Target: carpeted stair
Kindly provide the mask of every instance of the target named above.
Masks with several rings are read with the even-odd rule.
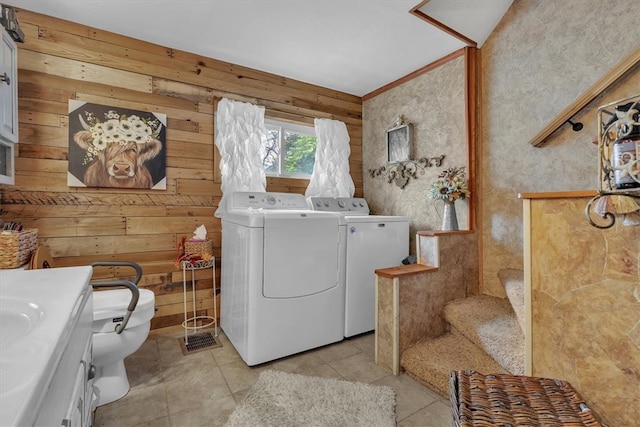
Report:
[[[419,343],[405,351],[401,356],[401,365],[408,375],[445,396],[449,395],[449,373],[453,370],[471,369],[484,373],[508,373],[518,375],[524,374],[524,336],[523,331],[509,299],[483,295],[451,301],[445,308],[444,316],[449,325],[449,332],[437,338]],[[523,284],[522,275],[514,272],[505,275],[513,287],[517,287],[519,279]],[[514,300],[519,305],[519,300]]]
[[[452,329],[451,331],[437,338],[422,342],[406,350],[401,356],[401,364],[406,374],[421,383],[431,388],[445,397],[449,395],[449,374],[450,370],[471,369],[481,372],[492,372],[507,373],[499,364],[456,330]]]
[[[524,331],[525,327],[524,282],[524,274],[522,270],[508,269],[499,271],[498,276],[505,289],[506,294],[512,306],[522,330]]]

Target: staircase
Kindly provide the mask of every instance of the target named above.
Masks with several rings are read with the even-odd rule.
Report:
[[[502,270],[498,275],[506,291],[507,298],[500,298],[487,295],[480,295],[454,300],[445,305],[444,316],[448,326],[448,332],[438,337],[420,342],[404,351],[401,356],[400,364],[408,375],[445,396],[449,396],[449,374],[451,370],[472,369],[484,374],[497,373],[524,374],[524,279],[522,270]]]

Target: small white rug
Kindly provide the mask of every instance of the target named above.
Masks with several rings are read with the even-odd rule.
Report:
[[[396,426],[395,409],[395,392],[391,387],[306,376],[269,370],[261,373],[260,377],[228,419],[225,427],[256,427],[260,426],[297,427],[309,426],[326,427],[353,427],[357,426],[370,427]]]

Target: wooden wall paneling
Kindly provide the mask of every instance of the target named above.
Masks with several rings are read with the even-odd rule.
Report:
[[[126,235],[86,236],[79,238],[74,236],[70,237],[46,237],[38,239],[40,243],[49,246],[52,257],[69,256],[94,255],[96,261],[100,261],[102,256],[116,253],[125,254],[129,254],[132,261],[136,261],[138,252],[147,252],[160,250],[169,251],[176,247],[175,234],[165,233],[166,234]]]
[[[171,268],[165,269],[162,275],[159,274],[148,276],[148,268],[153,273],[164,266],[173,265],[176,253],[174,248],[163,251],[156,251],[136,253],[132,258],[132,253],[109,253],[98,256],[91,254],[86,254],[66,256],[59,256],[55,257],[55,265],[61,267],[70,266],[87,265],[92,262],[99,261],[134,261],[140,264],[143,270],[143,277],[142,282],[146,285],[153,283],[158,280],[162,281],[161,277],[171,276]]]
[[[36,158],[60,160],[68,160],[68,147],[50,147],[39,145],[35,145],[22,142],[15,147],[20,151],[16,155],[16,164],[18,159],[32,158]],[[20,133],[20,137],[22,137],[23,133]]]
[[[207,182],[203,180],[189,179],[178,179],[178,191],[182,194],[203,195],[216,196],[220,196],[223,194],[218,186],[214,186],[212,182],[207,183]],[[212,160],[210,163],[213,164]]]
[[[152,89],[151,77],[135,73],[68,59],[26,50],[28,51],[22,51],[18,57],[19,68],[31,71],[36,71],[56,76],[69,78],[75,80],[83,80],[89,82],[100,83],[127,89],[151,93]]]
[[[212,217],[169,217],[165,216],[159,217],[138,217],[132,216],[127,218],[127,223],[126,227],[127,235],[150,234],[161,232],[187,233],[191,236],[194,230],[201,225],[205,225],[208,230],[213,229],[215,223],[220,220]]]
[[[25,227],[38,229],[38,237],[41,239],[47,237],[73,237],[122,235],[126,235],[126,218],[118,216],[108,217],[92,217],[84,216],[56,217],[41,217],[34,219],[21,220]]]
[[[66,174],[68,166],[66,161],[37,158],[20,157],[15,160],[16,167],[22,171],[34,173],[35,174],[39,172],[59,173]]]
[[[66,113],[67,100],[74,97],[75,91],[57,87],[44,87],[38,84],[29,82],[29,77],[38,74],[29,72],[25,70],[19,70],[18,79],[20,83],[18,89],[20,98],[23,100],[20,106],[24,109],[29,109],[29,101],[40,103],[50,102],[59,104],[61,109],[55,111],[61,114]],[[36,109],[43,111],[41,107]]]
[[[155,291],[158,310],[152,322],[152,328],[178,325],[183,321],[182,290],[182,270],[175,264],[177,243],[183,237],[190,237],[197,226],[203,224],[207,227],[217,265],[216,289],[220,284],[221,224],[214,214],[222,194],[220,188],[219,154],[214,144],[214,117],[218,99],[225,97],[264,106],[268,117],[313,125],[314,118],[328,118],[345,121],[351,140],[350,170],[356,186],[356,195],[362,195],[362,105],[359,97],[275,75],[137,40],[24,10],[17,11],[27,41],[19,46],[19,114],[21,141],[16,146],[16,186],[1,188],[2,219],[21,219],[26,225],[38,227],[40,243],[49,246],[58,266],[84,265],[97,260],[136,261],[144,268],[140,286]],[[68,145],[68,99],[167,114],[166,158],[167,168],[167,191],[66,187]],[[215,299],[209,270],[196,271],[197,311],[211,316]],[[304,193],[309,180],[268,178],[268,191]],[[94,278],[131,277],[127,269],[105,268],[95,270]]]
[[[187,169],[201,169],[210,170],[212,161],[208,159],[203,159],[180,157],[167,157],[167,167],[170,167],[183,169],[182,173],[187,173]]]

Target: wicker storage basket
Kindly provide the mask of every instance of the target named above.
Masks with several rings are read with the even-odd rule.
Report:
[[[208,254],[210,257],[212,254],[212,241],[208,239],[204,241],[193,241],[187,240],[185,243],[185,256],[196,255],[203,256]]]
[[[453,425],[457,427],[471,426],[601,426],[595,415],[568,382],[554,379],[502,374],[484,375],[474,371],[451,371],[450,376],[450,393]]]
[[[29,262],[32,254],[36,250],[38,245],[37,238],[37,229],[27,229],[21,232],[13,232],[4,234],[0,233],[0,269],[7,269],[16,268]]]

